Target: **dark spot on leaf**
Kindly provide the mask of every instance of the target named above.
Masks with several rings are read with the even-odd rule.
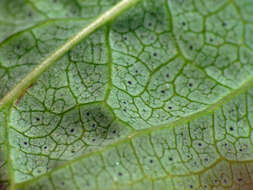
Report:
[[[148,23],[148,26],[152,26],[152,23]]]
[[[202,143],[197,143],[199,144],[197,145],[201,147],[202,145]]]
[[[243,151],[240,147],[239,151],[242,152]]]
[[[94,138],[91,140],[94,142],[97,140]]]
[[[190,185],[189,188],[192,189],[193,187],[193,185]]]
[[[126,112],[126,109],[123,109],[124,112]]]
[[[74,131],[73,127],[70,131],[72,134]]]
[[[149,162],[152,164],[153,162],[152,158]]]
[[[92,126],[94,129],[96,127],[96,123],[93,123]]]
[[[165,90],[161,90],[161,93],[164,94],[165,92]]]
[[[169,160],[172,161],[174,159],[171,157],[169,157]]]
[[[27,145],[29,143],[25,142],[24,141],[24,145]]]
[[[88,116],[91,114],[88,112],[85,114]]]
[[[185,26],[187,24],[184,22],[182,22],[182,25]]]
[[[230,127],[229,130],[232,131],[235,129],[232,127]]]
[[[39,121],[40,121],[40,118],[37,117],[36,120]]]
[[[126,101],[123,101],[123,104],[126,104]]]
[[[193,50],[193,46],[191,44],[189,47],[190,50]]]
[[[153,56],[157,56],[157,53],[153,53]]]
[[[15,47],[19,50],[20,49],[20,45],[18,45]]]
[[[113,130],[112,133],[115,134],[116,134],[116,130]]]
[[[194,85],[191,83],[189,83],[189,87],[192,87]]]
[[[224,22],[222,24],[223,27],[227,26],[227,24],[228,23]]]
[[[117,174],[120,176],[124,175],[120,172]]]
[[[138,73],[138,70],[134,71],[137,73]]]
[[[131,85],[133,83],[130,81],[128,81],[128,84]]]
[[[124,40],[126,41],[128,39],[125,35]]]
[[[47,146],[44,146],[44,149],[47,149]]]
[[[168,106],[168,109],[171,110],[172,108],[172,106]]]
[[[169,78],[171,76],[168,74],[166,74],[166,77]]]
[[[207,158],[204,159],[207,163],[209,159]]]

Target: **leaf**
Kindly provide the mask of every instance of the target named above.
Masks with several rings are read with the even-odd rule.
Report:
[[[8,180],[10,189],[26,190],[59,189],[132,189],[207,190],[216,189],[249,190],[253,188],[253,148],[252,144],[253,106],[252,82],[253,78],[252,52],[253,42],[252,37],[253,2],[249,0],[204,0],[143,0],[133,8],[99,29],[67,51],[59,60],[50,62],[50,68],[42,73],[37,80],[27,80],[31,85],[20,90],[23,94],[10,105],[6,104],[2,107],[0,116],[1,136],[0,144],[2,148],[1,161],[1,178],[4,183]],[[65,44],[86,25],[93,22],[95,17],[116,4],[117,1],[95,1],[85,0],[71,1],[31,0],[26,2],[15,0],[21,8],[15,11],[20,15],[17,20],[6,7],[10,7],[10,1],[2,1],[0,19],[7,18],[0,25],[2,41],[0,47],[0,93],[2,97],[10,90],[33,69]],[[15,29],[2,30],[7,22],[16,22]],[[34,18],[25,17],[32,14]],[[8,36],[10,30],[14,33]]]

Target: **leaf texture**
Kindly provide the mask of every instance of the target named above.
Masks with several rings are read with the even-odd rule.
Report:
[[[23,190],[108,189],[222,190],[249,190],[253,188],[253,114],[253,93],[252,89],[253,75],[252,53],[253,43],[252,33],[253,29],[253,1],[247,0],[143,0],[133,8],[96,31],[69,51],[46,71],[10,106],[6,106],[0,113],[1,178],[4,184],[9,181],[11,189]],[[0,8],[0,79],[0,96],[2,97],[37,65],[59,47],[63,45],[85,25],[118,2],[111,0],[78,0],[74,1],[60,0],[53,0],[6,1],[2,0]]]

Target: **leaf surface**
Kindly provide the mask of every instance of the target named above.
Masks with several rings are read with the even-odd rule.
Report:
[[[253,2],[249,0],[143,0],[133,8],[94,32],[67,52],[46,71],[9,106],[4,107],[0,113],[1,178],[4,184],[9,179],[11,189],[41,190],[46,189],[133,189],[208,190],[215,189],[250,190],[253,186],[253,135],[252,131],[253,121],[253,70],[252,57],[253,39],[251,34],[253,30]],[[4,0],[0,9],[0,79],[0,96],[4,97],[18,82],[58,48],[62,46],[85,26],[93,22],[95,18],[118,2],[111,0],[94,1],[86,0],[68,1],[34,0],[26,1],[16,0],[16,5]],[[20,6],[15,15],[15,6]]]

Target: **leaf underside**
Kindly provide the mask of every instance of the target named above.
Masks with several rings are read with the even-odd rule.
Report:
[[[43,190],[124,189],[207,190],[253,190],[253,62],[253,0],[143,0],[136,6],[120,16],[114,21],[103,26],[73,48],[38,78],[12,105],[0,110],[0,189],[8,186],[13,190]],[[93,22],[96,17],[116,4],[119,0],[0,0],[0,99],[35,67],[86,25]]]

